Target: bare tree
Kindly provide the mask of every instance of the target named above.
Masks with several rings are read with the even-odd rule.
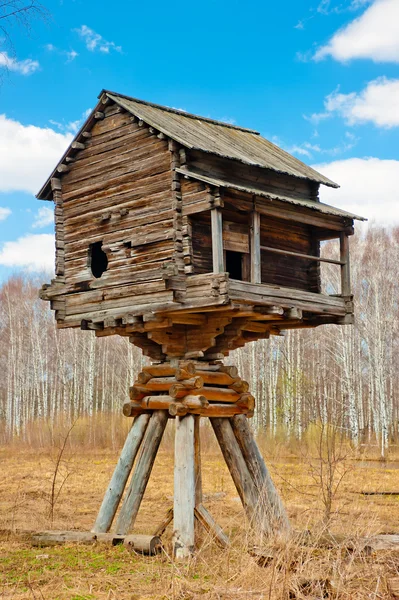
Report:
[[[36,20],[48,20],[50,15],[49,11],[42,3],[37,0],[0,0],[0,37],[1,41],[0,48],[0,66],[8,70],[11,60],[7,53],[10,53],[12,58],[16,55],[11,31],[15,27],[19,27],[25,30],[28,35],[32,33],[33,22]]]

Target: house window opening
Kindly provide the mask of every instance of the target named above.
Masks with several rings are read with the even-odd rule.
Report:
[[[100,278],[106,270],[108,265],[108,259],[106,254],[102,248],[102,241],[93,243],[89,245],[89,266],[94,277],[96,278]]]
[[[231,279],[239,280],[243,281],[243,254],[239,252],[232,251],[226,250],[226,270],[229,274]]]

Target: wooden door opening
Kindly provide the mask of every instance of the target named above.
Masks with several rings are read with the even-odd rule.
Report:
[[[239,280],[244,281],[243,272],[243,253],[229,250],[225,250],[225,259],[226,271],[228,272],[231,279]]]

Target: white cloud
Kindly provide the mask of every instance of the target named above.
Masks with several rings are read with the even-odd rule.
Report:
[[[40,66],[38,61],[30,59],[26,59],[20,61],[13,57],[9,56],[7,52],[0,52],[0,66],[10,71],[13,71],[23,75],[29,75],[33,73],[38,70]]]
[[[64,55],[65,54],[67,58],[67,62],[72,62],[78,55],[78,53],[76,51],[72,50],[70,51],[64,51]]]
[[[13,241],[4,243],[0,249],[0,265],[11,267],[16,267],[25,268],[31,271],[50,270],[54,271],[55,240],[52,234],[30,234]]]
[[[357,10],[365,5],[370,3],[373,0],[343,0],[343,2],[339,2],[337,5],[330,0],[321,0],[318,5],[316,11],[324,15],[337,14],[348,11],[353,11]]]
[[[51,208],[45,207],[41,207],[37,212],[35,219],[32,225],[33,228],[41,228],[45,227],[54,223],[54,212]]]
[[[328,114],[335,113],[343,117],[349,125],[371,122],[378,126],[388,128],[399,126],[399,79],[388,79],[384,76],[368,83],[365,89],[358,93],[354,92],[347,94],[343,94],[336,91],[326,97],[325,107]]]
[[[399,62],[399,0],[375,0],[362,15],[334,34],[327,44],[317,50],[314,56],[314,60],[321,60],[329,56],[341,62],[345,62],[354,59],[370,59],[376,62]],[[357,0],[357,6],[361,6],[361,1]]]
[[[36,193],[43,184],[73,138],[71,133],[58,133],[50,128],[43,128],[31,125],[24,125],[19,122],[8,118],[4,114],[0,116],[0,192],[21,191]]]
[[[309,142],[304,142],[301,144],[294,145],[286,148],[283,143],[279,144],[288,152],[292,154],[296,154],[300,156],[304,156],[310,159],[315,154],[327,155],[332,156],[337,156],[346,152],[353,148],[358,143],[358,138],[353,134],[346,132],[345,134],[345,138],[339,145],[329,148],[323,148],[318,144],[313,144]],[[312,137],[318,137],[317,135]]]
[[[5,207],[0,207],[0,221],[2,221],[6,220],[11,213],[12,212],[9,208]]]
[[[334,189],[321,186],[320,191],[321,201],[344,209],[384,225],[399,225],[399,203],[397,197],[397,191],[399,187],[399,160],[385,160],[372,158],[353,158],[321,164],[311,165],[316,169],[340,185],[340,189]]]
[[[75,134],[77,133],[83,123],[88,117],[93,110],[90,108],[83,112],[80,118],[75,121],[71,121],[67,123],[61,123],[57,121],[50,119],[49,122],[63,133],[67,133],[67,132]]]
[[[118,52],[122,52],[122,47],[117,45],[113,42],[110,42],[104,39],[101,35],[97,33],[86,25],[83,25],[79,28],[74,30],[82,37],[85,43],[88,50],[93,51],[98,51],[104,53],[109,53],[111,49]]]
[[[342,117],[350,125],[368,123],[372,123],[379,127],[390,128],[399,126],[399,79],[389,79],[385,77],[381,77],[369,82],[364,89],[359,92],[353,92],[346,94],[339,92],[339,87],[326,97],[324,101],[324,111],[307,116],[303,115],[306,120],[316,125],[322,121],[330,118],[335,115]]]

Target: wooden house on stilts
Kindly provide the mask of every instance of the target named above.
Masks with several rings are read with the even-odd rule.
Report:
[[[224,367],[221,361],[229,352],[250,342],[294,328],[310,328],[329,323],[351,324],[353,307],[350,283],[348,239],[358,216],[319,202],[319,185],[338,187],[335,183],[260,136],[258,132],[103,90],[96,106],[37,196],[55,203],[56,243],[56,275],[51,284],[43,286],[40,297],[51,302],[59,328],[74,327],[95,331],[96,336],[125,335],[156,363],[141,374],[134,386],[125,414],[138,417],[133,426],[136,432],[126,450],[132,461],[150,434],[158,440],[146,456],[142,450],[117,526],[117,533],[126,535],[133,523],[168,416],[176,416],[178,456],[195,480],[183,485],[180,467],[176,466],[175,516],[176,554],[187,555],[194,543],[193,515],[217,532],[199,498],[197,442],[199,416],[209,416],[248,515],[265,529],[268,516],[255,507],[258,494],[268,494],[267,506],[274,506],[280,524],[286,517],[244,416],[253,414],[253,399],[233,368]],[[101,532],[109,530],[127,480],[119,474],[105,497],[95,530]],[[320,263],[335,263],[341,274],[341,293],[332,295],[322,292]],[[341,242],[339,260],[320,258],[320,242],[336,238]]]

